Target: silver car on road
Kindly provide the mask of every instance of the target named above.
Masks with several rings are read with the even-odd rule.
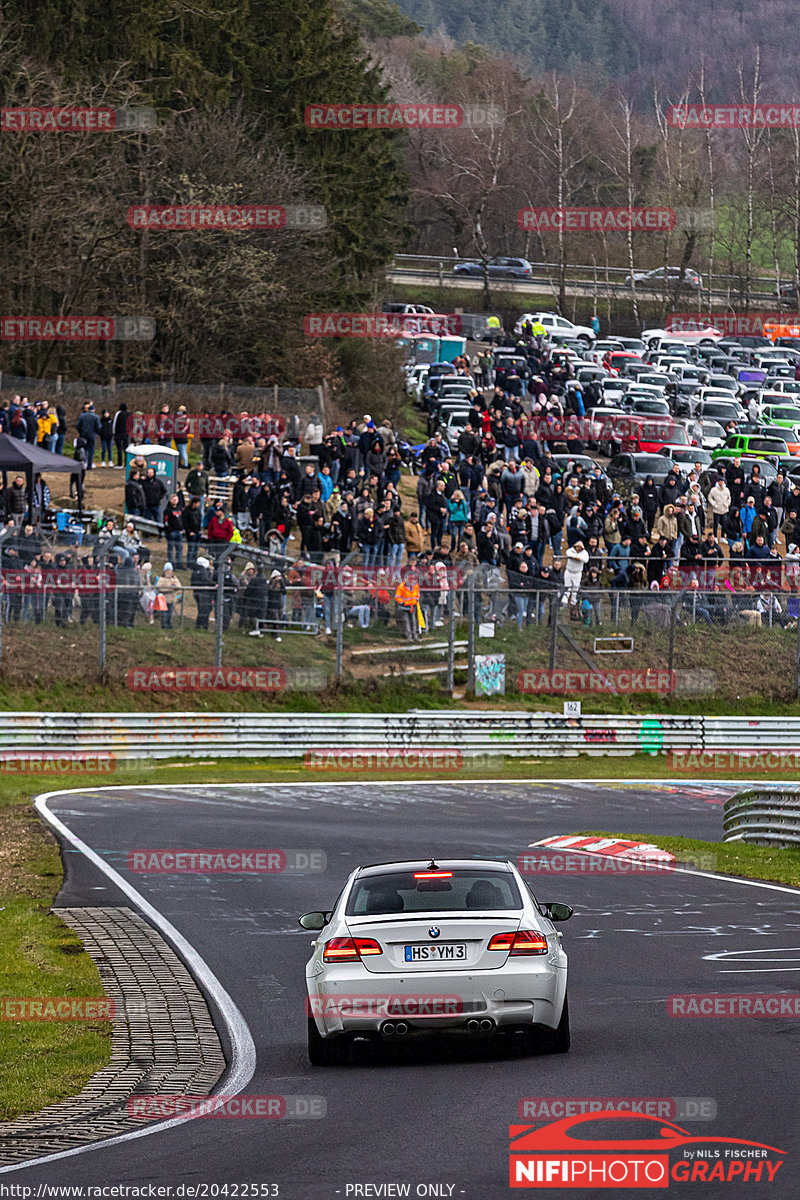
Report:
[[[346,1060],[354,1039],[391,1042],[445,1034],[477,1038],[504,1035],[541,1052],[567,1052],[570,1042],[567,994],[567,960],[555,922],[568,919],[573,911],[567,904],[538,902],[515,865],[508,861],[452,860],[441,862],[422,860],[359,867],[351,874],[332,911],[309,912],[299,919],[302,927],[319,933],[306,972],[309,1059],[313,1065],[335,1065]]]

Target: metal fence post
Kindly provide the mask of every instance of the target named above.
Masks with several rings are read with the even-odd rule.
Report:
[[[334,594],[334,615],[335,625],[336,647],[335,677],[338,683],[342,677],[342,668],[343,646],[342,593],[338,585]]]
[[[555,669],[556,662],[559,604],[559,596],[555,591],[551,596],[549,609],[550,631],[550,645],[549,666],[551,671]]]
[[[474,570],[470,575],[468,590],[468,664],[467,693],[474,693],[475,681],[475,573]]]
[[[215,669],[220,670],[222,666],[223,634],[224,618],[224,587],[225,567],[233,550],[233,544],[229,544],[225,549],[220,552],[217,558],[217,572],[216,611]]]
[[[107,636],[105,571],[106,555],[110,547],[106,545],[99,550],[98,557],[100,565],[99,578],[100,589],[99,600],[100,605],[99,612],[99,644],[98,653],[100,678],[104,680],[106,673],[107,651]]]
[[[455,646],[455,598],[453,589],[451,588],[448,593],[448,657],[447,680],[447,690],[451,697],[454,693],[454,668]]]
[[[677,601],[671,605],[670,618],[669,638],[668,659],[668,668],[671,674],[674,668],[675,633],[678,605]]]

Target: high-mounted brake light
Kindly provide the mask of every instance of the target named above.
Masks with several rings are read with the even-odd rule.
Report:
[[[418,879],[449,878],[453,878],[453,873],[445,871],[431,871],[427,872],[414,873],[413,878]]]
[[[544,954],[548,952],[547,940],[541,933],[527,930],[513,932],[506,932],[497,934],[492,937],[487,948],[491,950],[508,952],[510,956],[520,956]]]
[[[329,962],[356,961],[363,957],[382,954],[382,950],[378,942],[373,939],[365,938],[345,938],[333,938],[325,944],[322,961]]]

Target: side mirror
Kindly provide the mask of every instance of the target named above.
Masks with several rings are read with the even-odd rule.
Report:
[[[316,911],[305,914],[299,918],[299,924],[305,929],[312,931],[321,931],[327,923],[330,913]]]
[[[558,902],[545,902],[541,906],[546,915],[554,922],[566,921],[572,916],[574,911],[571,906]]]

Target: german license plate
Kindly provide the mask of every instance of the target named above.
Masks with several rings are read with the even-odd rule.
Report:
[[[413,944],[405,946],[404,958],[406,962],[425,961],[433,961],[437,962],[465,960],[467,956],[466,949],[466,943],[451,943],[447,944]]]

